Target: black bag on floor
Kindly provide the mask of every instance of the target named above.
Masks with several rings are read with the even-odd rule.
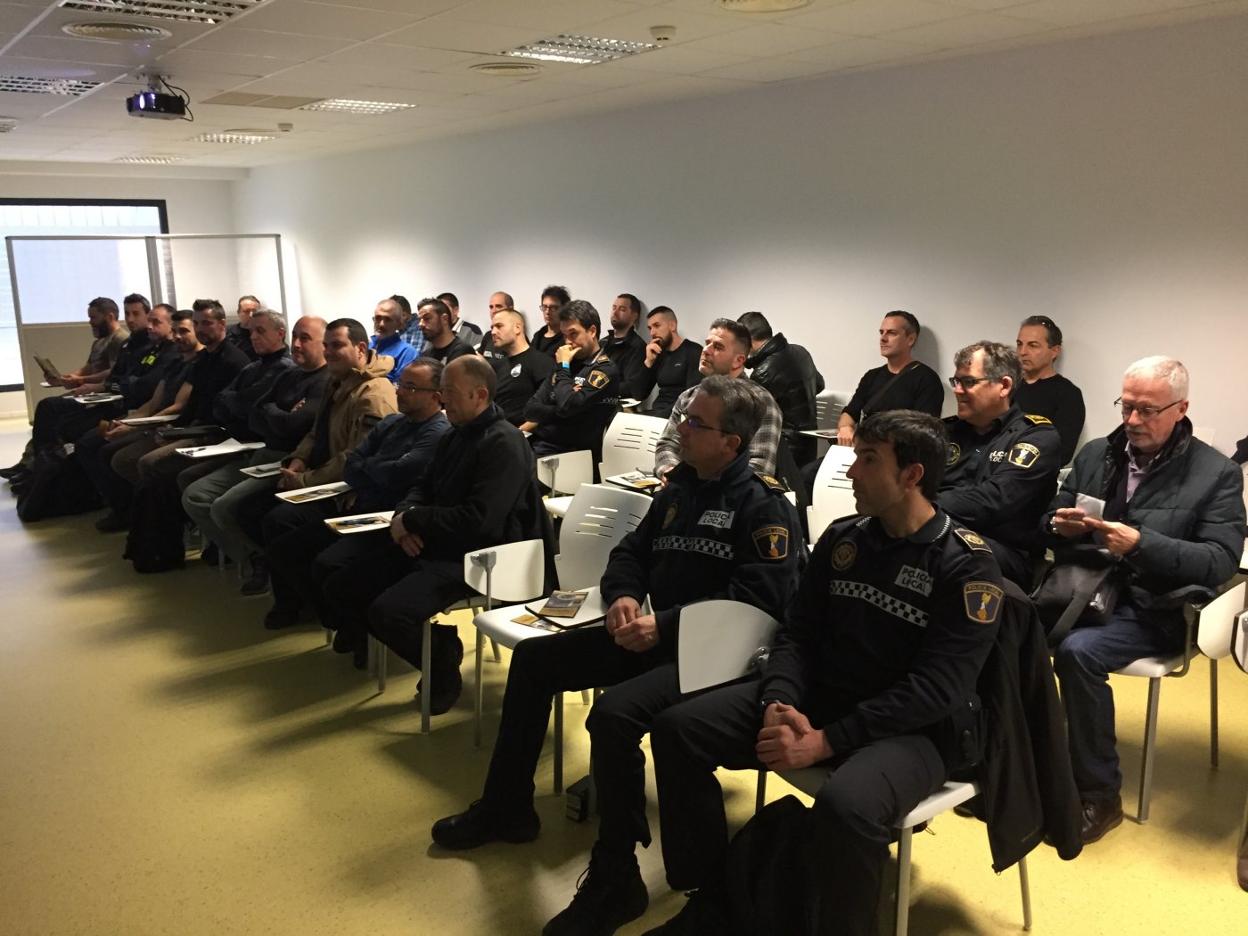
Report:
[[[98,491],[82,469],[72,450],[72,446],[55,445],[47,447],[36,455],[29,474],[14,485],[18,518],[23,522],[32,522],[48,518],[78,514],[97,509],[102,505]]]
[[[748,821],[733,838],[727,854],[726,881],[726,900],[733,933],[743,936],[806,936],[817,932],[817,908],[808,882],[810,871],[808,857],[814,824],[809,809],[794,796],[789,795],[767,805]]]
[[[175,482],[170,481],[140,484],[135,490],[131,514],[131,524],[123,557],[131,561],[137,573],[153,573],[182,568],[185,562],[184,519],[180,493]]]

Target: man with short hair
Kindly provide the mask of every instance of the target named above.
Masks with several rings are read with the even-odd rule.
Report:
[[[482,330],[474,324],[460,317],[460,307],[458,297],[452,292],[443,292],[436,297],[449,308],[451,320],[451,328],[457,337],[471,348],[475,349],[483,336]],[[490,299],[490,313],[494,312],[494,297],[500,296],[505,298],[507,308],[513,308],[512,298],[507,293],[496,293]]]
[[[421,356],[431,358],[445,364],[459,357],[475,353],[472,347],[457,335],[451,325],[452,319],[450,309],[440,298],[427,298],[420,301],[417,312],[420,327],[425,337],[425,346]]]
[[[123,300],[123,312],[125,320],[125,328],[130,334],[122,345],[112,366],[91,376],[86,383],[79,385],[76,392],[80,394],[104,392],[123,392],[128,383],[127,377],[137,366],[139,361],[146,353],[149,341],[148,318],[151,308],[149,301],[143,295],[135,293],[126,296]],[[124,411],[128,405],[113,408]]]
[[[699,361],[699,373],[704,377],[715,375],[742,378],[750,347],[750,334],[744,326],[730,319],[720,318],[712,321]],[[776,402],[766,390],[747,379],[749,387],[758,398],[762,414],[759,426],[749,442],[748,451],[750,468],[757,473],[770,477],[776,474],[778,444],[781,437],[782,417]],[[668,422],[656,444],[655,473],[662,480],[680,461],[680,428],[696,390],[696,385],[682,393],[674,403]]]
[[[1054,666],[1066,711],[1071,760],[1083,805],[1082,842],[1093,843],[1122,822],[1120,766],[1116,749],[1114,701],[1107,675],[1142,657],[1168,657],[1181,652],[1185,638],[1184,593],[1216,590],[1235,573],[1244,545],[1243,473],[1228,458],[1193,436],[1188,411],[1189,374],[1176,359],[1158,356],[1135,361],[1124,373],[1120,400],[1122,427],[1083,446],[1043,522],[1060,565],[1068,544],[1099,545],[1117,561],[1112,574],[1118,597],[1108,621],[1098,626],[1074,626],[1055,651]],[[1083,494],[1103,502],[1099,517],[1076,505]]]
[[[129,335],[128,330],[120,324],[117,303],[106,297],[97,297],[88,304],[87,313],[94,339],[91,346],[86,364],[80,369],[62,374],[59,380],[48,380],[54,385],[73,390],[99,379],[99,375],[106,374],[115,362],[122,346]]]
[[[549,379],[542,384],[524,407],[525,422],[519,428],[531,432],[530,441],[537,456],[587,449],[592,452],[595,467],[601,459],[603,434],[618,409],[620,379],[618,370],[599,343],[600,320],[596,309],[586,300],[573,300],[560,311],[560,322],[565,344],[556,351],[555,359],[557,366]]]
[[[491,324],[498,313],[505,310],[514,310],[514,302],[510,294],[498,292],[491,295],[488,306],[488,316]],[[493,340],[489,328],[483,335],[478,331],[477,340],[473,342],[475,350],[493,364],[498,356],[493,349]],[[473,336],[465,335],[463,339],[467,341]],[[468,326],[475,329],[475,326]]]
[[[541,825],[533,808],[533,776],[545,736],[553,695],[585,687],[613,687],[595,705],[589,720],[602,825],[594,860],[596,869],[635,875],[634,842],[649,840],[644,815],[644,758],[638,746],[654,715],[680,700],[675,660],[681,608],[709,598],[733,598],[778,616],[795,587],[802,547],[795,512],[779,490],[750,471],[747,452],[762,417],[759,399],[745,382],[713,375],[699,384],[680,432],[682,462],[672,473],[672,482],[658,493],[640,525],[613,549],[601,580],[601,597],[608,610],[605,625],[520,641],[512,654],[499,731],[481,799],[463,813],[440,820],[431,830],[435,844],[454,849],[472,848],[493,841],[525,842],[535,838]],[[546,927],[547,934],[612,932],[621,921],[568,919],[566,912]],[[647,595],[655,613],[642,613]]]
[[[642,312],[642,303],[634,294],[624,293],[616,297],[612,304],[610,319],[611,331],[600,337],[601,349],[615,365],[621,375],[619,396],[627,398],[643,399],[645,395],[640,392],[644,379],[644,363],[646,344],[637,332]]]
[[[514,310],[506,309],[494,313],[491,325],[491,352],[495,357],[487,359],[495,369],[498,379],[494,401],[503,411],[509,422],[519,427],[525,420],[524,411],[527,403],[541,386],[551,378],[556,365],[552,358],[533,350],[526,339],[523,316]]]
[[[451,427],[439,440],[429,470],[396,507],[388,542],[378,542],[373,550],[329,575],[322,585],[328,610],[349,641],[360,642],[368,632],[417,668],[424,670],[431,680],[430,709],[435,715],[449,710],[463,690],[460,670],[463,648],[453,625],[433,625],[430,661],[421,659],[422,623],[471,592],[463,577],[464,554],[473,550],[542,536],[545,514],[536,482],[533,456],[522,434],[505,420],[501,410],[491,402],[497,378],[492,367],[477,355],[455,358],[443,371],[440,396]]]
[[[531,341],[532,348],[539,353],[547,355],[553,359],[556,349],[564,343],[560,327],[559,314],[563,307],[571,301],[571,297],[565,286],[549,285],[541,294],[540,303],[544,324],[543,328],[535,329]]]
[[[257,355],[252,346],[250,331],[250,320],[253,313],[264,306],[255,295],[243,295],[238,300],[236,310],[237,321],[228,328],[226,334],[226,341],[235,346],[247,356],[249,360],[255,361]]]
[[[1080,389],[1066,377],[1056,372],[1055,364],[1062,351],[1062,330],[1047,316],[1029,316],[1021,323],[1016,343],[1016,348],[1022,371],[1022,379],[1016,389],[1014,401],[1023,412],[1047,417],[1053,424],[1061,439],[1061,465],[1067,465],[1073,456],[1085,421],[1085,406]]]
[[[403,325],[403,309],[394,298],[382,299],[376,306],[373,317],[374,335],[370,343],[370,348],[378,353],[391,357],[394,361],[394,367],[389,376],[391,382],[397,384],[404,368],[418,356],[418,351],[405,341],[400,333]]]
[[[917,410],[939,418],[943,406],[944,394],[941,380],[933,369],[913,358],[912,351],[922,329],[915,315],[903,310],[896,310],[885,315],[879,329],[879,348],[885,364],[866,372],[860,380],[854,394],[838,418],[837,444],[852,445],[854,432],[858,423],[873,413],[896,409]]]
[[[1033,575],[1033,564],[1043,550],[1036,537],[1037,524],[1054,493],[1059,465],[1060,438],[1046,417],[1025,414],[1011,401],[1021,373],[1015,351],[1000,343],[980,341],[959,350],[955,356],[955,376],[949,378],[957,403],[957,414],[944,420],[950,441],[944,479],[936,499],[940,507],[961,523],[988,539],[1004,575],[1030,593]]]
[[[807,350],[799,345],[790,343],[782,333],[774,333],[766,317],[759,311],[743,313],[737,320],[750,331],[752,352],[745,366],[752,369],[750,378],[767,390],[779,406],[784,418],[783,437],[798,468],[814,460],[816,453],[815,439],[800,433],[816,428],[815,396],[824,390],[824,381]]]
[[[855,440],[857,457],[849,471],[859,515],[836,522],[820,537],[782,622],[761,680],[734,683],[684,700],[655,718],[651,734],[666,877],[673,889],[696,890],[682,912],[654,933],[713,933],[732,929],[725,914],[728,831],[716,768],[783,770],[826,765],[828,775],[814,798],[806,887],[794,887],[819,903],[810,933],[876,933],[876,913],[894,822],[943,785],[952,772],[973,764],[984,744],[978,729],[977,681],[994,643],[1004,597],[1004,580],[991,552],[975,534],[958,526],[935,502],[947,444],[939,420],[926,414],[902,410],[877,413],[859,425]],[[638,877],[602,879],[593,863],[579,899],[603,918],[620,919],[622,909],[644,910],[645,886]],[[612,929],[587,927],[577,933],[608,933]]]
[[[651,341],[646,345],[639,399],[645,400],[657,385],[658,391],[648,411],[650,415],[665,418],[669,417],[677,397],[702,380],[699,368],[701,349],[693,342],[688,342],[679,334],[676,314],[668,306],[656,306],[648,312],[647,321]]]
[[[424,335],[419,326],[419,319],[414,313],[409,300],[404,296],[397,293],[388,298],[399,307],[402,325],[400,332],[401,338],[415,350],[418,358],[423,351],[425,343]]]

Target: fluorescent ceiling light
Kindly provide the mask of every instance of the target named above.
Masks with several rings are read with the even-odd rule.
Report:
[[[401,103],[368,101],[348,99],[327,99],[301,106],[299,110],[347,113],[361,115],[379,115],[414,108],[416,105]]]
[[[78,96],[99,86],[100,82],[67,78],[22,76],[18,75],[0,75],[0,92],[34,93],[70,96]]]
[[[181,161],[187,157],[176,155],[167,155],[154,154],[150,155],[139,155],[125,156],[114,159],[114,162],[131,164],[164,165],[172,164]]]
[[[277,138],[277,132],[273,132],[257,130],[230,130],[221,132],[207,132],[192,138],[191,142],[198,142],[220,144],[255,144],[271,141]]]
[[[227,21],[237,14],[256,7],[262,0],[61,0],[59,6],[66,9],[114,15],[128,15],[213,25]]]
[[[555,37],[520,46],[501,54],[513,57],[577,64],[598,64],[658,49],[658,44],[575,35],[561,34]]]

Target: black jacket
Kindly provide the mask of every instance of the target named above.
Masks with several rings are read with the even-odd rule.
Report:
[[[239,441],[261,441],[260,437],[250,428],[250,417],[253,409],[269,394],[277,380],[286,372],[295,367],[284,345],[280,350],[261,356],[244,367],[227,386],[216,395],[213,406],[213,416],[218,423],[225,428],[229,436]]]
[[[430,466],[439,438],[451,428],[444,413],[440,411],[430,418],[417,422],[398,412],[385,417],[370,431],[361,444],[347,454],[342,479],[352,486],[352,512],[390,509],[413,487],[421,482]]]
[[[645,379],[644,370],[644,362],[646,342],[634,331],[630,331],[625,338],[617,339],[614,333],[610,331],[600,340],[601,350],[615,365],[620,376],[618,396],[628,398],[643,399],[650,392],[641,393]]]
[[[1074,507],[1077,493],[1088,493],[1106,501],[1106,519],[1119,520],[1141,530],[1139,545],[1122,563],[1132,605],[1162,620],[1176,621],[1182,610],[1161,597],[1189,585],[1215,589],[1234,575],[1243,549],[1245,529],[1242,471],[1231,460],[1193,436],[1190,421],[1184,417],[1155,458],[1125,508],[1115,494],[1123,480],[1127,459],[1125,430],[1120,427],[1107,437],[1088,442],[1077,454],[1071,471],[1041,522],[1046,532],[1052,515],[1060,507]],[[1048,537],[1054,545],[1072,542],[1057,536]]]
[[[801,431],[816,428],[816,395],[824,389],[824,381],[806,348],[789,343],[783,334],[776,334],[746,360],[746,368],[752,368],[751,378],[770,392],[780,408],[783,418],[783,435],[799,466],[813,460],[815,453],[815,438],[800,435]]]
[[[126,410],[134,409],[148,402],[160,382],[180,359],[177,349],[170,340],[151,342],[146,329],[132,334],[121,350],[109,378],[109,385],[123,395]],[[144,336],[142,340],[135,342],[139,335]]]
[[[751,471],[747,453],[737,457],[716,479],[700,480],[692,467],[682,463],[668,472],[668,485],[657,493],[643,521],[613,549],[600,584],[604,604],[628,595],[641,602],[649,595],[660,634],[660,644],[674,655],[680,607],[690,602],[723,597],[750,604],[780,619],[795,590],[804,554],[801,530],[795,510],[779,490]]]
[[[180,426],[213,424],[213,413],[216,397],[249,362],[245,354],[227,341],[223,341],[218,347],[210,351],[206,348],[198,352],[185,379],[193,388],[185,407],[179,415],[176,425]]]
[[[440,437],[432,462],[433,467],[419,484],[412,488],[397,507],[406,528],[424,538],[423,557],[455,561],[471,550],[544,536],[546,515],[536,480],[534,457],[521,431],[507,422],[500,408],[492,404],[480,416],[464,426],[454,426]]]
[[[535,393],[525,407],[524,418],[539,424],[532,434],[532,442],[546,445],[548,452],[563,452],[589,449],[592,453],[595,466],[601,459],[603,433],[616,414],[621,393],[619,371],[612,360],[602,352],[590,362],[573,361],[570,367],[557,366],[551,376]]]
[[[324,365],[314,371],[306,371],[296,365],[280,374],[267,394],[249,411],[248,422],[250,432],[265,442],[266,447],[278,452],[292,452],[312,427],[323,402],[330,377],[328,368]]]

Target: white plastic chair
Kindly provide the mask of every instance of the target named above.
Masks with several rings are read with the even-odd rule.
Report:
[[[743,602],[725,599],[711,599],[685,605],[681,610],[677,647],[678,674],[680,690],[684,695],[739,679],[754,669],[771,644],[779,623],[764,611]]]
[[[811,505],[808,509],[807,521],[811,544],[815,543],[826,528],[833,520],[857,513],[851,483],[846,474],[856,457],[852,447],[836,445],[830,448],[819,467],[814,482]]]
[[[852,397],[852,392],[846,391],[826,390],[821,393],[817,394],[815,400],[817,429],[835,429],[839,420],[839,416]],[[829,446],[829,441],[820,438],[817,442],[817,454],[823,455]]]
[[[898,850],[898,878],[895,907],[895,936],[904,936],[908,931],[908,922],[910,897],[912,836],[915,827],[975,797],[979,792],[977,784],[970,782],[947,781],[942,788],[926,798],[897,822],[896,827],[899,831]],[[814,797],[829,775],[827,766],[815,765],[807,768],[779,772],[780,777],[800,791]],[[1031,931],[1032,915],[1028,871],[1025,856],[1018,863],[1024,926],[1024,930]],[[760,770],[758,803],[762,806],[765,772]]]
[[[1210,656],[1210,742],[1211,766],[1216,769],[1218,764],[1217,659],[1229,655],[1231,632],[1234,619],[1245,606],[1245,583],[1241,582],[1219,595],[1203,607],[1193,605],[1182,652],[1168,657],[1149,657],[1138,659],[1117,671],[1117,675],[1143,677],[1149,680],[1137,815],[1137,822],[1144,823],[1149,817],[1161,680],[1165,677],[1181,677],[1189,671],[1193,648],[1193,630],[1199,650]]]
[[[602,479],[640,469],[647,472],[654,469],[656,446],[669,420],[641,414],[622,412],[615,416],[604,434],[599,474]]]
[[[653,500],[644,494],[607,485],[583,485],[574,496],[560,531],[560,553],[554,559],[560,589],[575,590],[596,587],[605,569],[610,551],[629,532],[637,528]],[[497,645],[513,648],[523,640],[558,636],[550,632],[515,623],[513,619],[527,612],[522,604],[477,613],[473,623],[477,630],[477,656],[475,702],[476,720],[474,739],[478,747],[482,742],[483,682],[481,668],[481,654],[484,640],[488,637]],[[563,701],[561,693],[554,699],[554,791],[562,792],[562,755]]]
[[[545,500],[545,507],[552,517],[561,518],[565,515],[573,494],[584,484],[593,484],[593,458],[590,450],[579,450],[571,452],[561,453],[541,457],[536,460],[537,479],[551,490],[551,494]]]

